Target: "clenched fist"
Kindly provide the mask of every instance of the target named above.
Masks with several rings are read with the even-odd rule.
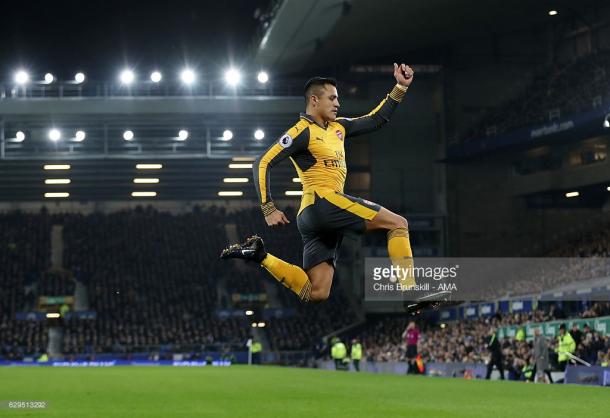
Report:
[[[412,68],[405,64],[400,64],[394,63],[394,76],[398,84],[399,84],[405,87],[409,87],[409,86],[413,80],[413,76],[414,72]]]

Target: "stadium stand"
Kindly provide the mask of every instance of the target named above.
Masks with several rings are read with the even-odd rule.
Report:
[[[221,318],[214,314],[216,309],[237,307],[230,298],[222,297],[219,287],[224,287],[227,294],[266,293],[265,281],[277,285],[263,269],[228,267],[217,262],[218,252],[228,241],[225,225],[235,223],[240,238],[259,231],[272,252],[295,263],[301,263],[301,242],[295,224],[278,233],[269,232],[257,208],[239,210],[229,213],[218,207],[198,208],[191,213],[175,215],[150,208],[139,208],[110,213],[48,215],[44,209],[40,214],[10,213],[0,216],[2,231],[7,240],[0,253],[2,263],[7,266],[2,275],[2,357],[15,358],[46,352],[47,328],[44,322],[25,321],[25,325],[14,319],[15,312],[34,310],[37,296],[74,295],[75,279],[86,285],[89,303],[88,310],[96,313],[96,317],[84,319],[74,317],[64,318],[63,351],[68,357],[109,353],[123,354],[186,351],[199,352],[210,345],[242,345],[250,333],[250,322],[245,318]],[[300,350],[313,352],[315,344],[324,336],[357,322],[358,315],[337,279],[334,286],[330,302],[316,305],[302,305],[288,290],[278,287],[274,308],[291,308],[292,316],[275,318],[268,322],[266,330],[271,350]],[[434,329],[425,330],[420,341],[420,351],[426,361],[483,361],[487,354],[483,341],[490,325],[484,320],[470,320],[451,325],[444,330]],[[406,324],[406,318],[387,318],[367,325],[361,336],[368,358],[377,361],[400,360],[404,355],[400,335]],[[606,256],[610,234],[603,229],[556,248],[547,255],[556,257],[574,255],[585,257]],[[63,223],[64,263],[70,273],[49,271],[50,237],[51,225]],[[607,338],[592,332],[591,338],[583,340],[578,350],[585,357],[598,362],[600,351],[607,350]],[[528,316],[512,315],[503,317],[494,325],[511,325],[549,320],[557,316],[551,312],[536,311]],[[528,359],[525,345],[507,340],[503,342],[507,357],[518,363]],[[610,314],[610,304],[599,302],[590,305],[580,313],[582,317],[589,318]],[[546,280],[544,286],[559,284],[567,275]],[[287,208],[287,215],[293,217],[294,208]]]
[[[566,319],[566,315],[551,304],[547,310],[536,310],[526,314],[518,313],[501,316],[460,321],[448,324],[446,328],[424,328],[418,344],[418,350],[425,362],[485,362],[489,356],[485,341],[491,326],[523,325],[529,323],[538,323],[558,319]],[[364,331],[358,336],[363,342],[368,359],[372,361],[405,361],[406,349],[401,336],[410,319],[405,317],[387,317],[382,319],[369,321]],[[546,257],[579,257],[600,258],[607,257],[610,240],[610,233],[605,226],[559,245],[548,253]],[[572,269],[548,271],[535,279],[516,283],[512,287],[513,294],[531,294],[555,287],[568,282],[576,277],[593,278],[610,274],[607,270],[594,269],[585,273]],[[505,338],[502,342],[505,365],[511,376],[519,378],[522,368],[533,354],[531,342]],[[610,357],[610,340],[596,331],[591,331],[577,346],[576,355],[592,364],[598,364]],[[610,315],[610,302],[590,302],[587,306],[574,313],[571,317],[592,318]],[[556,339],[550,341],[552,349],[556,346]],[[574,264],[575,268],[581,268],[582,264]]]
[[[462,136],[461,141],[466,142],[491,137],[512,131],[522,127],[550,122],[566,116],[588,111],[610,101],[610,54],[605,51],[590,54],[580,57],[561,67],[555,65],[542,67],[536,71],[531,83],[518,98],[509,101],[489,110],[475,126],[471,128]]]
[[[17,359],[27,355],[39,354],[46,350],[47,336],[47,330],[45,324],[28,321],[15,321],[15,313],[29,307],[33,306],[41,273],[48,267],[50,246],[50,236],[52,217],[44,210],[37,214],[28,214],[20,212],[12,212],[0,215],[0,234],[3,238],[0,248],[0,263],[3,267],[0,272],[0,355],[10,359]]]
[[[418,351],[425,362],[448,362],[485,363],[489,358],[489,352],[486,346],[490,328],[508,325],[524,325],[528,323],[537,323],[555,319],[549,311],[537,310],[527,314],[509,314],[492,318],[480,318],[449,323],[443,329],[437,326],[424,328],[418,343]],[[368,360],[374,362],[397,361],[406,361],[406,347],[401,336],[407,324],[411,319],[403,317],[386,318],[371,322],[359,336],[363,343]],[[506,337],[501,342],[505,362],[504,367],[514,379],[518,380],[523,367],[533,355],[533,342]],[[610,339],[596,331],[591,331],[584,335],[576,350],[576,355],[592,364],[600,364],[610,353]],[[602,316],[610,312],[610,303],[596,303],[591,307]],[[553,350],[557,344],[556,339],[551,339],[549,348]]]
[[[247,328],[234,319],[221,320],[214,317],[217,278],[211,274],[224,234],[223,227],[224,211],[213,208],[176,216],[149,208],[123,211],[107,215],[95,214],[86,216],[78,215],[67,217],[65,222],[66,260],[68,266],[82,271],[87,278],[90,309],[98,313],[96,320],[75,320],[68,323],[64,344],[69,353],[96,352],[121,352],[148,351],[161,345],[196,345],[221,343],[243,344],[247,336]],[[90,339],[85,339],[79,331],[86,328],[91,332]]]
[[[11,213],[1,217],[1,223],[7,242],[0,255],[4,264],[11,267],[3,271],[2,287],[2,356],[12,358],[27,354],[38,355],[46,351],[47,328],[44,322],[27,321],[26,328],[13,319],[16,312],[34,310],[37,296],[74,296],[76,279],[86,286],[89,304],[87,310],[97,313],[94,318],[69,317],[63,320],[63,351],[69,359],[79,355],[93,356],[104,353],[132,354],[145,352],[200,351],[204,348],[229,345],[242,347],[250,333],[250,322],[245,318],[220,318],[214,314],[217,308],[236,308],[231,298],[222,297],[219,286],[224,287],[228,295],[265,293],[264,280],[274,281],[265,270],[248,266],[246,270],[218,262],[219,251],[228,241],[224,226],[234,221],[239,227],[240,236],[251,235],[253,231],[266,231],[258,209],[245,209],[229,214],[217,207],[199,208],[192,213],[177,215],[139,207],[110,214],[67,214],[59,215]],[[289,291],[279,288],[276,308],[292,308],[293,317],[275,319],[269,323],[268,331],[271,348],[278,350],[309,350],[320,337],[355,321],[355,314],[338,284],[333,291],[333,304],[303,306]],[[296,263],[300,263],[301,251],[300,237],[295,227],[280,234],[263,233],[270,250]],[[50,237],[51,225],[63,223],[64,263],[68,270],[49,271]],[[36,282],[36,290],[26,294],[27,281]]]

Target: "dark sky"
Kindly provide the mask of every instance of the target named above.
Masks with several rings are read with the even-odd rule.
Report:
[[[254,13],[257,8],[266,10],[271,0],[179,1],[148,2],[107,0],[55,1],[13,1],[3,2],[0,29],[0,78],[5,81],[17,67],[24,67],[39,77],[48,71],[63,79],[71,79],[77,71],[84,71],[90,79],[112,79],[126,63],[145,75],[155,67],[167,73],[176,71],[187,63],[208,72],[224,68],[228,62],[242,62],[258,26]]]

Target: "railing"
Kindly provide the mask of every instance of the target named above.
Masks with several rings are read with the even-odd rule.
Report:
[[[287,97],[301,96],[303,92],[303,80],[271,81],[262,84],[255,79],[247,79],[240,86],[232,87],[222,81],[199,81],[189,85],[177,83],[155,83],[151,81],[136,82],[129,86],[113,82],[87,81],[79,85],[73,82],[56,82],[51,84],[33,83],[25,86],[5,85],[0,85],[0,99],[29,98],[67,98],[82,97],[99,98],[122,97],[205,97],[260,96],[282,96]]]

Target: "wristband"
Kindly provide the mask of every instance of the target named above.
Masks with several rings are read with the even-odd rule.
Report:
[[[409,87],[396,84],[392,90],[389,95],[389,97],[396,101],[400,103],[403,99]]]
[[[266,203],[261,205],[261,209],[265,217],[277,210],[272,201]]]

